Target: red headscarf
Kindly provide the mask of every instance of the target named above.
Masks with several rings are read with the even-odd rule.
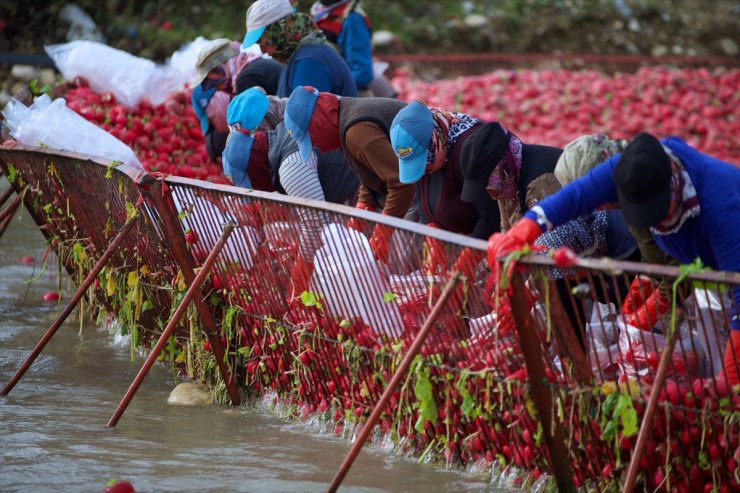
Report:
[[[324,92],[320,92],[316,101],[315,107],[311,118],[308,131],[312,142],[312,146],[317,147],[323,152],[326,152],[340,148],[339,127],[339,99],[336,95]]]

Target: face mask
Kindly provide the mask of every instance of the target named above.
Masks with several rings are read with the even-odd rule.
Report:
[[[235,186],[246,188],[252,188],[251,182],[248,176],[247,172],[253,140],[253,137],[239,132],[230,132],[225,149],[222,155],[222,161],[224,173],[232,181]]]

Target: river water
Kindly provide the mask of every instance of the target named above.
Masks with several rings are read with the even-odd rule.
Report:
[[[176,384],[170,371],[155,364],[115,429],[105,426],[144,360],[143,355],[130,362],[128,342],[115,340],[108,330],[87,321],[79,334],[79,320],[67,320],[23,378],[7,397],[0,397],[0,492],[102,492],[112,477],[131,481],[139,492],[312,492],[325,490],[350,447],[349,440],[322,433],[304,423],[283,419],[260,405],[249,405],[236,409],[218,406],[198,407],[169,406],[165,401]],[[0,240],[0,386],[5,384],[64,306],[42,301],[43,294],[56,288],[57,278],[50,279],[48,270],[31,284],[27,282],[38,270],[44,251],[44,238],[26,212],[22,210]],[[421,464],[376,447],[364,447],[339,491],[362,492],[513,491],[500,489],[478,475]],[[62,280],[63,293],[68,301],[74,291],[67,279]],[[19,264],[20,257],[33,255],[36,265]]]

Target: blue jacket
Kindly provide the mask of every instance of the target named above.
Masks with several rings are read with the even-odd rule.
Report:
[[[357,87],[349,67],[342,57],[328,44],[302,46],[296,51],[281,75],[277,95],[281,97],[289,97],[295,88],[306,85],[313,86],[321,92],[329,92],[341,96],[357,97]]]
[[[703,264],[716,270],[740,272],[740,169],[730,164],[699,152],[677,137],[662,139],[661,143],[671,149],[682,162],[692,181],[699,199],[700,211],[698,216],[687,219],[676,233],[665,235],[653,235],[657,245],[666,252],[683,263],[690,263],[699,257]],[[621,155],[616,155],[592,169],[588,174],[570,183],[558,193],[539,202],[536,207],[526,213],[525,217],[535,220],[548,229],[590,212],[602,205],[618,202],[617,189],[611,177]],[[733,290],[736,306],[740,306],[740,285]],[[732,330],[740,330],[740,321],[737,316],[732,316]]]
[[[337,39],[337,43],[343,56],[351,70],[354,79],[359,89],[365,89],[374,78],[372,58],[371,39],[371,33],[363,16],[356,12],[350,12],[342,25],[342,28]]]

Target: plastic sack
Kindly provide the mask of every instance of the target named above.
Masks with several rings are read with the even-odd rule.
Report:
[[[697,338],[706,355],[705,377],[711,375],[713,367],[715,374],[723,367],[723,351],[728,333],[724,313],[730,313],[732,306],[732,302],[729,296],[705,289],[695,289],[691,296],[687,297],[686,304],[690,313],[698,318],[697,325]]]
[[[379,334],[383,333],[393,336],[401,334],[404,328],[402,318],[397,304],[392,301],[384,301],[385,294],[391,292],[390,282],[382,275],[374,259],[367,237],[361,233],[339,224],[331,224],[324,227],[322,233],[322,246],[314,257],[315,272],[313,280],[324,298],[328,309],[335,314],[350,318],[360,318]]]
[[[138,57],[100,43],[81,40],[63,44],[45,46],[45,50],[65,79],[72,80],[77,77],[85,78],[93,91],[100,93],[111,92],[117,101],[128,108],[133,109],[146,97],[154,107],[164,103],[169,95],[183,90],[188,82],[196,76],[195,65],[198,54],[208,41],[200,37],[173,55],[169,64],[159,65],[150,60]]]
[[[90,122],[66,106],[66,99],[60,98],[53,101],[45,94],[37,98],[29,108],[13,98],[2,112],[7,126],[12,137],[22,144],[32,146],[44,145],[54,149],[67,150],[91,156],[97,156],[113,161],[121,161],[142,170],[142,166],[131,149],[125,144],[109,133]]]
[[[181,220],[183,231],[191,230],[197,233],[197,240],[193,246],[203,251],[206,256],[212,251],[221,236],[223,224],[234,219],[210,202],[200,197],[195,196],[182,203],[176,194],[171,194],[178,214],[184,216]],[[236,227],[227,240],[220,254],[220,259],[230,263],[237,263],[246,269],[251,269],[254,263],[254,258],[260,243],[260,237],[258,232],[255,228],[248,226]],[[191,220],[188,214],[192,207],[193,217],[197,217],[199,221]]]
[[[656,373],[658,364],[665,346],[665,338],[662,334],[648,332],[624,323],[624,327],[620,332],[619,340],[620,366],[625,376],[645,381],[652,381],[652,377]],[[701,361],[703,354],[699,352],[701,347],[686,322],[680,326],[680,334],[674,349],[671,362],[668,367],[667,374],[678,380],[689,380],[702,376]]]
[[[615,317],[616,309],[614,303],[604,304],[597,301],[593,307],[590,321],[585,328],[586,343],[589,349],[589,359],[593,372],[602,375],[604,380],[616,380],[620,370],[619,361],[619,334],[626,327],[621,319]]]

